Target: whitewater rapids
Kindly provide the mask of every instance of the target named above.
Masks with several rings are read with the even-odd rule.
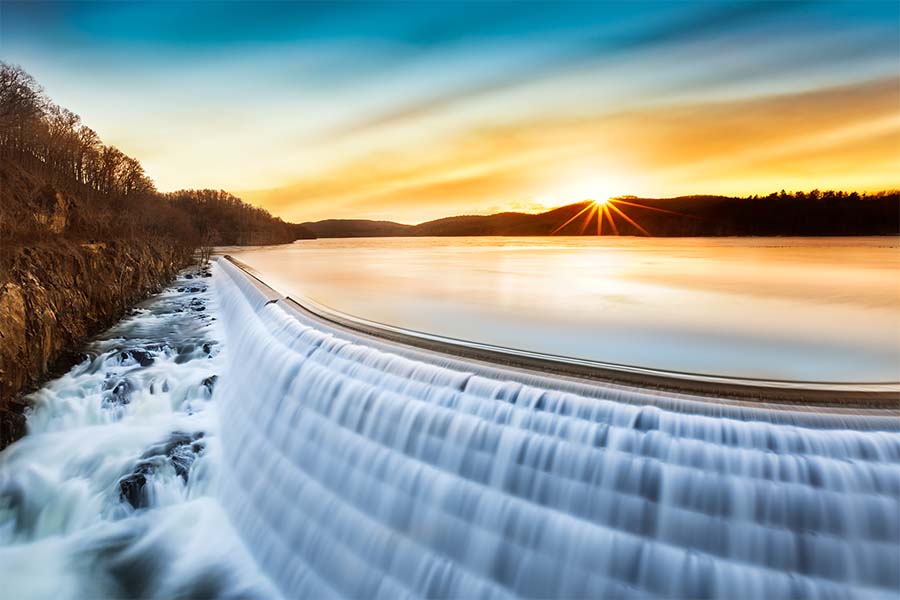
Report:
[[[0,453],[0,597],[12,599],[272,597],[278,594],[256,566],[216,498],[222,464],[216,403],[211,400],[225,364],[211,278],[208,272],[183,272],[173,286],[139,308],[86,347],[85,360],[29,397],[28,435]]]
[[[0,454],[0,580],[13,582],[14,597],[101,596],[248,596],[302,598],[710,597],[725,598],[897,597],[900,586],[900,431],[897,419],[747,408],[620,388],[562,382],[403,347],[339,329],[298,309],[253,281],[233,264],[220,259],[203,294],[168,291],[153,307],[121,324],[95,346],[94,356],[36,394],[27,437]]]

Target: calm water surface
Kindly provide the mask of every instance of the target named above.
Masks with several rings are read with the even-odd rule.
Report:
[[[289,296],[309,298],[330,308],[374,321],[445,336],[558,355],[658,369],[740,377],[837,382],[891,382],[900,380],[900,247],[894,238],[767,239],[515,238],[403,238],[311,240],[284,246],[228,250],[231,254],[255,268],[268,283]]]

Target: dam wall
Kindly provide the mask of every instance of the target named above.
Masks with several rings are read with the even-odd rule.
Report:
[[[215,268],[221,329],[230,349],[217,391],[224,465],[219,498],[250,553],[280,591],[288,597],[719,597],[896,597],[900,585],[900,425],[893,417],[752,407],[624,387],[564,380],[403,347],[336,327],[274,293],[231,262],[221,259]]]

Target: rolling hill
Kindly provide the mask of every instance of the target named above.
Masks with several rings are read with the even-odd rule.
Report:
[[[607,207],[600,232],[604,235],[647,235],[663,237],[774,236],[825,236],[900,235],[900,193],[894,191],[865,194],[815,191],[808,194],[773,194],[763,197],[687,196],[662,199],[625,197],[613,200]],[[448,217],[413,225],[384,221],[330,219],[323,221],[302,223],[304,227],[320,238],[424,236],[509,236],[598,235],[597,207],[590,201],[583,201],[536,214],[509,212],[487,215],[469,215]]]

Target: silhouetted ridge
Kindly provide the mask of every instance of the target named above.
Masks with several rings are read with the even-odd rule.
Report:
[[[391,237],[412,235],[410,232],[415,226],[388,221],[379,221],[360,219],[329,219],[324,221],[302,223],[301,225],[317,237]]]
[[[900,192],[890,191],[867,194],[814,190],[809,192],[771,194],[767,196],[733,197],[709,195],[697,195],[658,199],[627,196],[612,200],[600,230],[603,235],[649,235],[661,237],[776,236],[851,236],[900,234]],[[461,236],[509,236],[598,235],[597,210],[591,201],[583,201],[536,214],[507,212],[490,215],[469,215],[443,218],[415,225],[404,225],[384,221],[348,220],[330,220],[303,224],[319,237]]]

